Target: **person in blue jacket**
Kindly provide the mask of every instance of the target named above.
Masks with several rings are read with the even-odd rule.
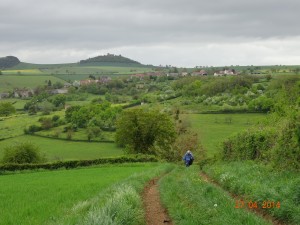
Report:
[[[192,153],[189,149],[185,154],[183,158],[183,159],[185,162],[186,167],[188,167],[193,164],[194,158]]]

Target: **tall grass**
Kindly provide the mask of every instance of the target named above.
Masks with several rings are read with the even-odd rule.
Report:
[[[198,168],[194,167],[186,168],[178,167],[169,174],[160,180],[159,187],[163,203],[169,211],[171,217],[176,225],[199,225],[203,224],[212,225],[221,225],[244,224],[251,225],[272,224],[244,209],[236,209],[234,200],[224,191],[206,182],[200,178]]]
[[[277,203],[280,202],[280,208],[274,207],[268,209],[264,209],[266,213],[270,214],[276,218],[290,224],[300,224],[300,174],[295,172],[285,171],[277,171],[265,166],[256,163],[252,161],[246,161],[242,162],[228,162],[226,163],[222,162],[204,167],[204,171],[221,185],[232,193],[238,195],[244,195],[248,200],[252,200],[253,202],[257,202],[260,208],[262,207],[264,201],[268,201]]]

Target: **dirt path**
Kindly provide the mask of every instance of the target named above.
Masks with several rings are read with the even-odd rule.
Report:
[[[155,178],[148,183],[144,190],[143,195],[143,199],[145,211],[146,223],[148,225],[173,225],[173,224],[165,208],[163,208],[160,202],[160,200],[158,188],[157,184],[158,178]]]
[[[286,224],[274,218],[270,215],[268,214],[262,209],[256,208],[258,209],[251,209],[247,207],[245,207],[245,209],[255,213],[259,216],[263,217],[266,220],[274,224],[275,225],[284,225]],[[206,174],[202,172],[201,171],[200,175],[202,179],[206,182],[210,183],[219,188],[220,188],[226,192],[230,196],[234,199],[237,200],[243,199],[244,198],[243,196],[239,196],[229,192],[221,187],[217,182],[213,180]]]

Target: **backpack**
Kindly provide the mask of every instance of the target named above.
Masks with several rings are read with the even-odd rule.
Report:
[[[194,159],[195,158],[191,157],[189,164],[192,165],[194,160]]]

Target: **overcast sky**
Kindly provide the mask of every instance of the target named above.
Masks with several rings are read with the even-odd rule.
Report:
[[[169,0],[28,0],[0,0],[0,57],[10,55],[17,56],[21,61],[35,63],[58,63],[77,62],[82,59],[108,53],[121,54],[145,64],[161,65],[170,65],[186,67],[203,66],[242,65],[300,64],[300,1],[295,0]]]

